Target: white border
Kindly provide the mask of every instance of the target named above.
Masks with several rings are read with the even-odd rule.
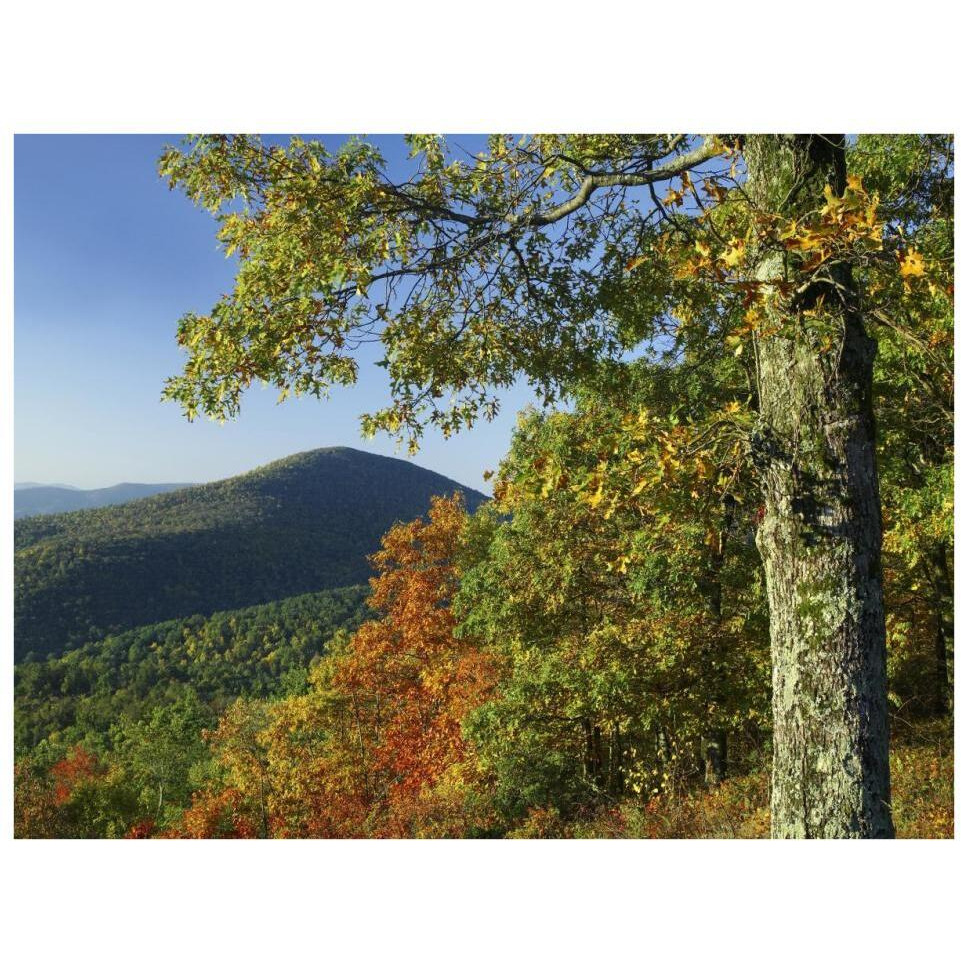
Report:
[[[808,0],[804,5],[767,2],[601,5],[490,0],[483,3],[428,2],[332,4],[171,1],[151,5],[90,1],[11,5],[5,10],[0,70],[5,103],[0,168],[2,188],[2,472],[4,670],[3,833],[10,834],[12,520],[12,132],[151,132],[174,129],[340,132],[657,129],[756,130],[828,128],[862,131],[957,130],[955,36],[946,5],[925,0],[901,4]],[[9,842],[0,847],[2,941],[21,957],[295,957],[550,958],[612,957],[615,951],[666,957],[925,957],[956,944],[957,841],[877,845],[722,842],[358,842],[208,843]]]

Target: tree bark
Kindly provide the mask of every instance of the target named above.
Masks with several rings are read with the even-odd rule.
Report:
[[[872,397],[874,342],[866,332],[848,264],[833,264],[825,280],[805,282],[796,265],[777,247],[759,250],[756,279],[763,283],[798,282],[788,303],[772,298],[771,332],[756,338],[761,416],[753,441],[765,502],[757,539],[764,566],[770,614],[773,672],[772,836],[786,838],[893,837],[889,780],[885,629],[881,582],[881,527]],[[825,185],[842,195],[846,181],[844,142],[840,135],[749,136],[744,146],[750,176],[748,193],[761,212],[800,219],[823,206]]]
[[[953,579],[946,546],[940,543],[932,553],[931,562],[932,573],[929,579],[933,582],[934,602],[936,622],[935,651],[935,678],[934,705],[936,713],[943,715],[951,713],[953,705],[953,673],[949,658],[949,650],[953,652],[954,640],[953,617]]]
[[[727,736],[725,731],[721,729],[711,729],[701,739],[701,753],[704,766],[704,777],[705,785],[709,788],[717,787],[725,779],[727,771]]]

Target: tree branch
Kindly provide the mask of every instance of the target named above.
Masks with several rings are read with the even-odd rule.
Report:
[[[645,172],[633,174],[617,172],[590,174],[583,180],[577,193],[567,201],[545,211],[524,217],[509,217],[508,222],[514,226],[529,227],[546,226],[561,220],[585,205],[596,190],[607,187],[624,186],[642,186],[669,179],[695,167],[722,152],[713,138],[707,138],[698,148]]]

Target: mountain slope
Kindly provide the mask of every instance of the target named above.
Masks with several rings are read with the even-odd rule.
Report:
[[[154,707],[174,701],[189,688],[215,715],[237,696],[266,697],[305,688],[308,668],[338,630],[352,631],[372,615],[365,603],[368,587],[356,586],[293,597],[263,605],[146,625],[84,645],[61,656],[15,665],[15,750],[19,755],[53,734],[70,742],[92,733],[107,735],[111,725],[123,715],[133,718],[149,716]]]
[[[123,483],[106,488],[83,490],[65,486],[32,484],[15,486],[14,503],[14,519],[42,514],[57,513],[112,505],[176,490],[192,485],[179,483],[153,484]]]
[[[406,461],[343,448],[326,448],[289,457],[235,478],[187,488],[118,506],[21,519],[15,522],[15,658],[56,653],[111,632],[170,619],[259,604],[299,594],[363,583],[371,574],[366,556],[378,548],[381,537],[394,522],[406,521],[427,512],[431,496],[461,492],[469,509],[475,509],[485,496]]]

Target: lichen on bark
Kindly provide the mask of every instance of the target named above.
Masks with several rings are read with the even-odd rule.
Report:
[[[808,283],[802,295],[771,300],[770,334],[757,340],[760,420],[755,448],[766,508],[757,536],[767,583],[772,640],[774,750],[772,776],[772,835],[776,837],[893,837],[890,809],[884,619],[881,589],[881,528],[871,391],[875,345],[865,330],[850,269],[842,263],[831,266],[830,282]],[[845,182],[843,139],[831,135],[748,137],[745,150],[751,175],[749,192],[760,209],[800,218],[823,202],[825,185],[842,194]],[[796,268],[782,252],[761,253],[756,278],[764,283],[797,279]]]

